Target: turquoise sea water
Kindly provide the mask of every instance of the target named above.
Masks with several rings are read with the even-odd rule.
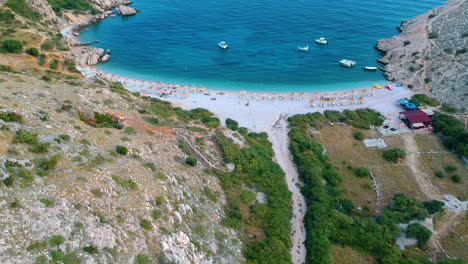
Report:
[[[401,21],[418,15],[442,4],[442,0],[293,0],[289,1],[269,0],[226,0],[222,1],[204,0],[179,1],[167,0],[136,0],[132,6],[142,10],[137,16],[109,18],[89,28],[81,34],[81,41],[102,41],[94,46],[111,49],[112,57],[108,63],[97,66],[102,70],[135,78],[206,86],[214,89],[272,91],[309,91],[346,89],[366,86],[385,79],[381,72],[363,72],[363,66],[378,66],[377,59],[381,56],[374,47],[378,39],[385,38],[398,34],[397,27]],[[338,59],[347,58],[357,61],[358,66],[350,69],[339,66]],[[227,41],[230,47],[227,51],[218,48],[217,43],[222,40]],[[329,45],[317,45],[314,40],[325,36],[329,41]],[[297,52],[297,46],[310,45],[309,52]]]

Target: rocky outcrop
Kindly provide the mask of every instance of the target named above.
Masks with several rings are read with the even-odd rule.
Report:
[[[72,52],[75,58],[76,64],[82,67],[95,65],[101,62],[105,62],[109,60],[110,56],[109,52],[99,48],[91,47],[81,47],[77,48],[72,48]]]
[[[130,16],[134,15],[138,13],[137,9],[123,5],[121,5],[117,7],[118,13],[123,16]]]
[[[441,101],[460,107],[468,107],[468,91],[466,87],[468,83],[468,18],[468,0],[449,0],[444,6],[439,7],[417,17],[403,22],[400,28],[401,34],[385,40],[379,40],[377,48],[385,54],[379,61],[385,65],[383,69],[386,77],[390,80],[404,84],[416,92],[430,94]]]

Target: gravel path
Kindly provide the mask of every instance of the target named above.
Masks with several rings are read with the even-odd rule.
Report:
[[[276,161],[282,168],[286,175],[286,179],[288,187],[292,194],[292,208],[293,216],[291,226],[292,224],[292,241],[293,245],[291,251],[293,263],[298,264],[305,263],[306,254],[306,250],[304,243],[306,236],[303,221],[307,207],[303,196],[300,191],[300,183],[297,171],[293,163],[291,155],[289,151],[289,140],[288,133],[289,131],[287,122],[284,117],[280,117],[272,129],[268,131],[270,139],[273,145]]]

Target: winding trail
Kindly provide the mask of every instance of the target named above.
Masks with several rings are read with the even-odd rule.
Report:
[[[292,159],[289,149],[288,124],[285,117],[281,116],[280,118],[268,132],[271,141],[273,145],[273,149],[275,153],[276,162],[281,166],[286,175],[286,179],[288,187],[292,194],[292,209],[293,217],[291,221],[292,231],[291,237],[292,243],[291,253],[293,262],[295,264],[301,264],[305,263],[306,255],[306,249],[304,243],[306,236],[303,222],[307,207],[306,206],[305,200],[300,190],[301,183],[295,166]]]

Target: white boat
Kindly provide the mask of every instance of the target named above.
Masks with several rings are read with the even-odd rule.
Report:
[[[345,67],[353,67],[357,65],[358,64],[354,61],[347,59],[343,59],[339,61],[340,64]]]
[[[222,41],[218,43],[218,46],[223,49],[227,49],[228,48],[228,44],[224,41]]]
[[[328,43],[328,39],[327,41],[324,37],[320,37],[322,38],[316,39],[316,43],[323,45],[327,45]]]
[[[369,71],[377,71],[378,67],[372,66],[366,66],[365,65],[364,70]]]
[[[298,47],[296,48],[300,51],[308,51],[309,49],[309,45],[302,47]]]

